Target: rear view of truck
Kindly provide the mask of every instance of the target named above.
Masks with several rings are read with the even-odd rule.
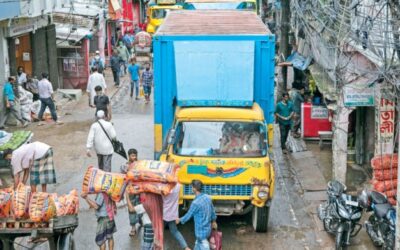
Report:
[[[177,163],[180,167],[179,180],[182,184],[181,202],[186,208],[194,197],[190,185],[192,179],[200,179],[204,184],[204,192],[212,197],[218,215],[245,214],[252,211],[253,225],[256,231],[263,232],[267,230],[269,211],[274,191],[274,170],[268,154],[268,143],[272,138],[272,131],[274,104],[273,96],[274,84],[274,55],[275,39],[256,14],[249,12],[227,11],[179,11],[170,13],[153,38],[155,85],[155,157],[164,160]]]

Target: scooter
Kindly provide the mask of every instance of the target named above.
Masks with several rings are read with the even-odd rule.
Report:
[[[391,250],[395,248],[395,234],[396,212],[395,208],[389,203],[386,196],[380,192],[363,190],[360,196],[360,204],[365,208],[367,212],[374,211],[369,218],[365,223],[366,231],[376,247],[380,247],[385,250]]]
[[[328,200],[320,205],[317,209],[319,218],[323,223],[324,229],[329,233],[335,235],[335,249],[337,250],[344,249],[350,245],[350,238],[354,237],[358,234],[362,227],[362,225],[358,223],[361,218],[363,210],[358,201],[358,196],[353,196],[346,194],[347,187],[339,181],[334,180],[329,182],[327,188]]]

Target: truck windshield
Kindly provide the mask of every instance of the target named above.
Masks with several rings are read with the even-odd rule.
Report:
[[[243,10],[248,10],[255,11],[256,7],[255,3],[251,2],[213,2],[209,3],[205,2],[199,3],[192,3],[189,2],[185,3],[183,8],[185,9],[194,10],[194,9],[201,10],[232,10],[236,9]]]
[[[261,123],[249,122],[219,122],[212,121],[208,122],[182,122],[178,124],[175,144],[174,149],[175,153],[186,156],[218,156],[222,157],[259,156],[266,156],[266,151],[265,132]]]
[[[166,17],[166,16],[169,12],[175,10],[173,9],[153,9],[152,14],[152,18],[157,19],[162,19]]]

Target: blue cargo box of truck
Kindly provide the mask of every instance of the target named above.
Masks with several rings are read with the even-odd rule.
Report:
[[[186,107],[209,106],[251,107],[255,101],[263,110],[267,123],[273,123],[274,101],[274,73],[275,37],[266,27],[255,13],[236,11],[205,11],[197,10],[195,11],[175,11],[170,13],[153,38],[154,66],[155,132],[155,151],[160,153],[162,144],[173,121],[176,106]]]

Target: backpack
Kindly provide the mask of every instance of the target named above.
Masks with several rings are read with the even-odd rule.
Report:
[[[101,59],[94,59],[94,64],[92,65],[96,66],[99,73],[102,73],[104,69],[103,62],[102,64]]]

